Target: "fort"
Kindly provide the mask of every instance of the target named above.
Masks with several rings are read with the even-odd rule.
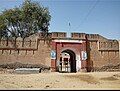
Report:
[[[71,37],[69,38],[67,37],[67,33],[65,32],[53,32],[49,33],[49,38],[48,40],[44,40],[41,33],[35,34],[27,38],[23,41],[21,38],[17,38],[15,42],[9,40],[1,39],[0,42],[0,65],[9,64],[17,62],[24,64],[43,65],[50,67],[51,71],[53,72],[57,71],[62,72],[71,72],[88,71],[88,72],[93,71],[98,68],[102,68],[103,66],[112,65],[119,65],[120,63],[120,41],[116,40],[108,39],[98,34],[75,33],[71,33]]]

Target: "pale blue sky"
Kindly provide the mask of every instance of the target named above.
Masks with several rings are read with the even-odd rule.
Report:
[[[56,31],[63,32],[73,32],[88,33],[92,34],[96,33],[101,35],[109,39],[119,39],[120,41],[120,0],[33,0],[31,1],[36,1],[43,5],[44,6],[49,8],[50,13],[52,17],[50,23],[50,29],[49,27],[50,32],[58,32]],[[3,11],[1,10],[12,8],[16,6],[20,6],[24,0],[0,0],[0,11]],[[69,22],[70,24],[72,26],[69,26]]]

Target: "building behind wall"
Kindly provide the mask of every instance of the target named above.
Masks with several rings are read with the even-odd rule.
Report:
[[[55,65],[51,59],[50,53],[51,51],[53,46],[52,43],[54,40],[64,40],[73,41],[73,43],[68,47],[74,48],[74,41],[78,41],[77,40],[86,42],[86,45],[83,45],[83,47],[86,46],[87,57],[86,67],[88,71],[92,71],[93,69],[100,68],[107,65],[116,65],[120,64],[120,41],[115,40],[111,40],[104,37],[98,34],[94,34],[76,33],[71,33],[71,38],[67,38],[65,32],[51,32],[53,33],[49,33],[49,36],[50,40],[44,41],[46,40],[42,39],[41,34],[36,34],[25,39],[24,44],[21,38],[18,38],[16,41],[16,46],[15,48],[14,42],[3,39],[0,42],[0,65],[7,64],[18,62],[24,64],[41,64],[50,67],[52,67],[52,64],[55,68],[56,67],[56,63]],[[66,46],[67,45],[63,43],[62,47]],[[55,60],[58,60],[59,55],[57,53],[57,59]],[[60,48],[56,49],[59,50],[59,49]],[[82,65],[81,68],[82,70]]]

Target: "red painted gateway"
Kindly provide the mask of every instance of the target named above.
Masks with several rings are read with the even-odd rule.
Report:
[[[71,33],[71,37],[69,38],[66,37],[66,33],[64,32],[53,32],[51,33],[52,39],[52,44],[51,42],[52,47],[52,51],[54,56],[52,57],[51,58],[51,65],[52,71],[65,72],[74,72],[85,71],[89,72],[95,70],[97,68],[103,67],[103,66],[112,64],[117,65],[119,63],[119,57],[115,57],[119,54],[119,44],[117,40],[110,40],[98,34],[94,34],[76,33]],[[113,55],[114,54],[116,55]]]
[[[65,38],[65,36],[57,38],[54,38],[52,41],[52,50],[51,54],[54,50],[53,56],[55,53],[55,57],[51,57],[51,65],[52,71],[67,72],[77,72],[83,69],[85,69],[86,71],[87,67],[87,50],[86,46],[87,42],[87,37],[86,39],[85,34],[81,34],[81,37],[83,37],[83,39],[77,39],[69,38]]]

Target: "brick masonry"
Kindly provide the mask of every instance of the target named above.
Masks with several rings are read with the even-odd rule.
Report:
[[[49,44],[43,38],[42,40],[41,34],[36,34],[25,39],[24,43],[21,38],[18,38],[16,41],[16,46],[15,46],[13,41],[9,41],[2,39],[0,42],[0,64],[7,64],[11,63],[18,62],[26,64],[41,64],[52,67],[52,71],[56,71],[56,63],[58,59],[59,61],[60,54],[63,50],[68,49],[72,50],[76,53],[75,54],[80,56],[81,62],[81,69],[83,68],[87,68],[88,71],[91,71],[93,68],[98,67],[102,67],[102,66],[111,64],[116,65],[120,63],[120,42],[116,40],[110,40],[98,34],[94,34],[76,33],[71,33],[71,38],[67,38],[65,32],[51,32],[53,33],[49,33],[49,38],[50,36],[51,40]],[[75,40],[80,40],[84,42],[80,43],[64,43],[54,42],[54,40],[70,40],[74,41]],[[87,51],[88,57],[89,58],[85,61],[82,61],[81,56],[81,51]],[[56,50],[57,54],[57,59],[54,60],[54,59],[51,60],[50,54],[51,50]]]

